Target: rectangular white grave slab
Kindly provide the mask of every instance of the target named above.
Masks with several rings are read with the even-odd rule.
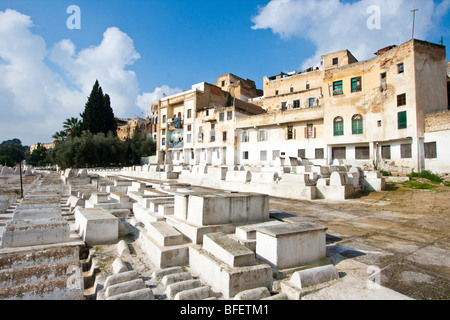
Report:
[[[282,225],[286,223],[278,220],[272,220],[270,221],[260,223],[247,225],[238,227],[236,229],[236,235],[239,239],[248,240],[256,240],[256,232],[258,228],[265,227],[280,225]]]
[[[253,222],[266,221],[269,217],[268,195],[245,193],[219,193],[212,195],[191,195],[189,199],[188,208],[188,221],[198,226],[207,225],[214,225],[235,223],[248,222]]]
[[[75,225],[78,232],[84,241],[89,245],[94,245],[110,243],[118,240],[118,230],[119,232],[118,218],[102,208],[77,208],[75,211]]]
[[[113,192],[110,194],[110,198],[115,200],[121,203],[128,202],[129,202],[129,196],[123,193],[119,192]]]
[[[183,235],[174,228],[169,225],[165,222],[154,222],[146,225],[146,230],[157,243],[161,246],[170,246],[183,244]]]
[[[296,267],[314,263],[326,257],[326,228],[322,226],[311,224],[293,223],[278,226],[264,227],[257,229],[256,236],[257,241],[256,248],[256,254],[258,258],[262,259],[278,269],[282,269]]]
[[[6,248],[9,247],[20,247],[62,243],[70,241],[70,226],[64,218],[51,218],[53,219],[31,220],[11,220],[7,222],[2,234],[2,247]]]
[[[255,258],[254,252],[249,249],[235,240],[224,234],[219,232],[220,233],[213,233],[204,235],[203,242],[203,249],[207,251],[214,256],[232,267],[239,267],[247,265],[253,262]]]

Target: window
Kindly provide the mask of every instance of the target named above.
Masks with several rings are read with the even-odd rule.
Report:
[[[227,132],[225,132],[227,131],[223,132],[223,141],[226,142],[227,140]]]
[[[267,151],[260,151],[260,161],[267,161]]]
[[[382,122],[383,121],[379,120],[378,119],[377,124],[378,127],[382,127]]]
[[[259,130],[258,133],[258,141],[260,142],[269,140],[268,139],[268,131],[266,130]]]
[[[338,65],[339,60],[337,59],[339,58],[333,58],[332,62],[334,66],[335,65]]]
[[[300,107],[300,100],[294,100],[293,103],[293,108],[295,109],[299,109]]]
[[[402,144],[401,147],[401,158],[403,159],[408,158],[412,158],[412,155],[411,144]]]
[[[332,159],[346,159],[346,147],[335,147],[333,148],[332,149]]]
[[[290,93],[293,93],[294,92],[294,88],[292,87],[290,87]]]
[[[285,110],[286,110],[287,103],[285,102],[281,102],[280,107],[280,109],[284,111]]]
[[[199,130],[198,142],[201,143],[203,142],[203,138],[202,125],[201,127],[200,125]]]
[[[225,81],[222,81],[222,87],[226,86],[225,85]]]
[[[316,107],[317,107],[318,103],[318,99],[314,97],[312,97],[307,99],[307,108]]]
[[[391,150],[390,145],[386,145],[388,146],[382,146],[382,159],[390,160],[391,158]]]
[[[306,158],[306,150],[304,149],[298,149],[298,158]]]
[[[187,128],[188,133],[189,132],[192,131],[192,125],[188,125]]]
[[[362,91],[362,86],[361,77],[351,78],[351,91],[352,93]]]
[[[342,95],[343,93],[343,81],[341,80],[342,81],[337,81],[333,83],[333,94],[334,96],[338,95]]]
[[[294,130],[292,125],[288,125],[287,129],[286,140],[290,140],[294,139]]]
[[[305,134],[305,138],[310,139],[312,139],[316,138],[316,130],[313,125],[314,124],[307,124],[307,127],[304,129],[306,130]]]
[[[249,133],[246,131],[244,131],[240,133],[240,142],[249,142]]]
[[[220,113],[219,117],[219,121],[224,121],[224,113]]]
[[[405,111],[398,113],[398,129],[403,129],[407,128],[407,112]]]
[[[187,112],[187,118],[191,118],[192,116],[192,109],[188,109]]]
[[[404,63],[400,63],[399,65],[398,63],[398,72],[399,74],[404,72]]]
[[[402,106],[406,105],[406,93],[404,93],[402,94],[397,96],[397,104],[398,106]]]
[[[276,157],[277,159],[280,155],[280,151],[278,150],[273,150],[272,153],[272,160],[276,160]]]
[[[228,111],[227,114],[227,120],[232,120],[233,116],[233,112],[232,111]]]
[[[244,151],[243,154],[243,158],[244,160],[248,160],[249,158],[249,152],[248,151]]]
[[[215,142],[215,130],[211,130],[210,133],[210,142]]]
[[[324,157],[324,149],[322,148],[318,148],[316,149],[315,150],[315,159],[323,159]]]
[[[162,119],[162,123],[166,123],[166,115],[163,115]]]
[[[162,135],[165,135],[166,134],[166,130],[164,129],[162,129]]]
[[[192,141],[192,134],[188,134],[187,137],[187,143],[191,143]]]
[[[214,130],[215,128],[215,123],[211,123],[211,130]]]
[[[385,72],[380,74],[380,90],[383,91],[387,89],[387,73]]]
[[[437,146],[436,142],[431,142],[429,143],[424,143],[425,154],[425,158],[428,159],[433,159],[437,158]]]
[[[310,89],[310,85],[308,82],[306,85],[306,90],[309,90]]]
[[[278,95],[279,93],[279,91],[277,89],[275,92],[275,95]]]
[[[355,147],[355,159],[360,160],[369,160],[370,158],[370,148],[365,146],[361,146],[363,147]]]
[[[354,115],[352,119],[352,133],[355,134],[362,134],[363,132],[363,119],[361,115]]]
[[[164,138],[162,138],[162,146],[165,146],[166,142],[166,139]]]
[[[334,119],[334,136],[340,136],[344,135],[344,122],[342,117],[338,117]]]

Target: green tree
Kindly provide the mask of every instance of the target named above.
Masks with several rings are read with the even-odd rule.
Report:
[[[49,159],[47,154],[48,152],[47,148],[46,148],[39,143],[36,149],[29,155],[27,162],[29,165],[36,166],[45,166],[49,164]]]
[[[83,131],[89,131],[94,134],[98,133],[102,133],[107,134],[111,131],[116,136],[117,127],[113,111],[111,107],[110,97],[108,95],[104,95],[102,90],[97,79],[86,104],[84,112],[80,115],[82,119],[82,123],[81,127]]]
[[[9,165],[7,166],[12,166],[15,164],[19,163],[25,159],[28,147],[22,145],[22,142],[18,139],[14,139],[10,140],[4,141],[0,144],[0,159],[4,165],[5,160]]]
[[[67,140],[67,135],[66,131],[59,131],[61,132],[56,132],[52,137],[54,140],[55,144],[61,143]]]
[[[66,119],[66,120],[63,124],[63,128],[67,136],[74,137],[79,135],[80,133],[81,135],[81,123],[77,118],[71,117],[73,118]]]
[[[127,160],[128,164],[133,165],[139,165],[143,156],[147,156],[152,155],[156,153],[156,144],[152,138],[148,138],[143,136],[141,131],[138,127],[134,133],[131,139],[126,140],[127,148]]]

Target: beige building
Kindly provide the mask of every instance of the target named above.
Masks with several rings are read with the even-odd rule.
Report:
[[[239,119],[236,124],[238,132],[248,138],[241,139],[237,149],[239,154],[239,164],[260,165],[270,165],[280,155],[302,158],[315,164],[331,164],[334,159],[368,167],[386,167],[419,171],[425,169],[425,116],[448,110],[446,47],[418,40],[412,40],[398,46],[392,46],[379,50],[374,58],[360,62],[347,50],[323,55],[321,67],[312,68],[304,72],[283,73],[274,77],[264,78],[264,98],[255,99],[266,110],[268,114]],[[441,144],[437,148],[446,148]]]
[[[30,154],[39,147],[37,146],[40,145],[46,148],[47,149],[53,149],[55,147],[55,143],[42,143],[40,144],[31,145],[30,148]]]
[[[230,74],[218,78],[218,83],[223,84],[223,88],[210,84],[204,82],[193,86],[191,89],[162,99],[157,102],[160,121],[159,125],[158,146],[159,162],[169,164],[197,164],[220,165],[232,165],[237,162],[235,150],[236,146],[235,131],[235,123],[237,118],[263,113],[264,109],[234,97],[233,94],[246,99],[253,96],[251,86],[255,87],[253,82],[249,80],[243,80]],[[254,87],[253,92],[257,92]]]
[[[141,118],[129,119],[117,119],[117,135],[120,140],[124,141],[132,138],[136,130],[139,129],[141,133],[141,136],[151,138],[156,141],[157,137],[158,115],[158,109],[157,105],[152,105],[151,111],[151,115],[145,119]]]

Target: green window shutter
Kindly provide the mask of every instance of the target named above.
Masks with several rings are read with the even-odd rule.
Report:
[[[340,136],[344,134],[343,126],[343,122],[335,122],[334,125],[334,135],[336,136]]]
[[[361,116],[355,116],[352,120],[352,133],[355,134],[362,134],[363,132],[363,122]]]
[[[407,112],[405,111],[398,113],[398,129],[403,129],[407,128]]]

